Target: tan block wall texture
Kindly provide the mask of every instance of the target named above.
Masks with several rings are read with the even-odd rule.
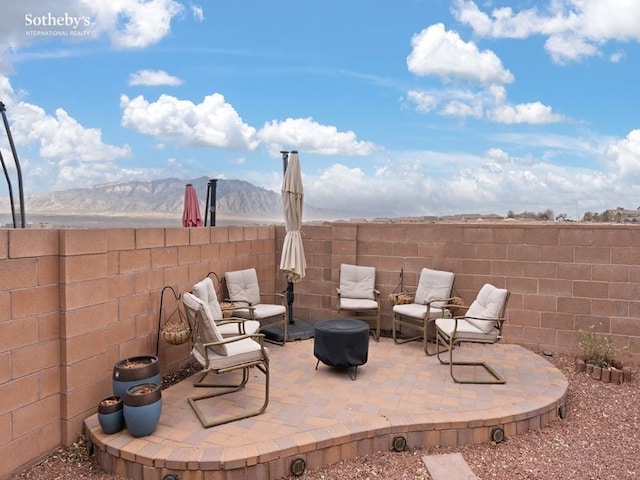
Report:
[[[278,267],[285,230],[280,226],[236,226],[211,228],[46,230],[0,230],[0,458],[0,478],[7,478],[60,445],[72,444],[81,433],[83,419],[95,413],[98,400],[111,394],[111,376],[114,363],[123,358],[155,352],[162,287],[171,286],[180,294],[213,270],[218,273],[255,266],[264,292],[283,290],[287,285]],[[634,226],[574,224],[474,224],[356,223],[304,224],[303,237],[308,267],[306,277],[295,286],[294,316],[314,322],[334,315],[340,263],[376,266],[378,287],[381,291],[382,330],[391,330],[391,307],[386,297],[398,287],[402,270],[406,289],[414,290],[422,267],[455,272],[455,291],[469,304],[485,282],[511,290],[504,341],[542,349],[577,353],[578,330],[593,327],[630,351],[637,358],[640,354],[640,229]],[[173,371],[189,360],[188,346],[171,346],[160,341],[159,357],[163,372]],[[165,292],[163,318],[176,306],[171,294]]]
[[[8,478],[61,445],[69,445],[78,439],[85,418],[95,413],[99,400],[112,394],[111,377],[114,363],[123,358],[155,353],[159,320],[160,294],[164,286],[172,286],[178,294],[190,290],[192,285],[212,271],[221,274],[228,270],[257,267],[263,290],[274,291],[277,271],[276,260],[276,229],[273,225],[219,228],[44,230],[36,229],[0,230],[0,459],[0,479]],[[189,360],[188,346],[171,346],[161,340],[159,354],[162,371],[174,371]],[[162,321],[175,307],[175,300],[172,295],[165,293]]]

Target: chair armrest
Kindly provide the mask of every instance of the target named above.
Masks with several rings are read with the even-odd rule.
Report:
[[[240,308],[244,309],[255,310],[255,308],[250,302],[243,300],[234,300],[236,301],[226,298],[225,297],[225,302],[230,303],[234,306],[230,307],[227,307],[221,308],[222,312],[226,311],[233,310],[232,311]]]
[[[252,334],[247,334],[230,337],[228,337],[219,342],[202,343],[202,346],[206,348],[211,348],[215,346],[223,345],[228,344],[242,340],[250,338],[256,341],[262,345],[265,334],[257,333]]]
[[[271,297],[275,300],[279,300],[282,305],[285,306],[285,296],[283,293],[277,292],[274,292],[270,293],[261,293],[260,296],[261,298],[266,297],[268,298]]]
[[[229,324],[237,324],[238,328],[238,335],[246,335],[245,328],[245,323],[247,320],[246,318],[234,317],[228,317],[221,320],[217,320],[216,323],[219,326]]]
[[[444,308],[446,308],[450,306],[457,306],[463,308],[468,308],[470,307],[466,307],[455,304],[450,303],[453,297],[451,298],[440,298],[432,299],[425,303],[426,305],[430,305],[435,302],[440,302],[440,303],[444,302]]]
[[[233,323],[238,323],[238,324],[246,322],[247,320],[246,318],[234,317],[228,317],[220,320],[216,320],[216,324],[219,325],[223,325]]]
[[[493,322],[498,324],[498,329],[499,331],[498,338],[502,338],[502,331],[503,325],[506,320],[507,319],[502,317],[498,318],[485,318],[481,317],[469,316],[461,315],[463,316],[459,316],[453,317],[455,321],[454,335],[457,330],[458,324],[458,320],[465,320],[469,319],[489,322]]]

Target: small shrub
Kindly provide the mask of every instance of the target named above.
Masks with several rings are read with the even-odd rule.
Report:
[[[612,340],[607,336],[599,335],[594,332],[595,325],[591,325],[588,331],[583,330],[579,330],[580,334],[578,345],[582,352],[585,363],[589,363],[601,367],[608,367],[612,356],[616,350]]]

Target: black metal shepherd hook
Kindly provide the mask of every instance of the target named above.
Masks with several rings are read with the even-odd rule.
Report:
[[[16,169],[18,179],[19,199],[21,223],[21,228],[26,228],[24,205],[24,195],[21,169],[14,142],[11,133],[8,122],[4,103],[0,102],[0,113],[2,116],[5,129],[8,138]],[[3,158],[0,151],[0,162],[2,166],[8,186],[9,195],[11,206],[12,219],[14,228],[16,228],[15,208],[11,181]]]
[[[158,328],[156,348],[156,357],[159,353],[160,333],[160,329],[162,317],[163,301],[165,290],[170,289],[173,294],[176,301],[180,300],[181,294],[176,293],[175,289],[171,286],[164,286],[161,292],[160,306],[158,316]]]

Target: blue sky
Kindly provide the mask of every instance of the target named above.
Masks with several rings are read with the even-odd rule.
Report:
[[[27,194],[138,179],[209,177],[239,179],[279,192],[282,176],[281,150],[299,150],[307,203],[320,207],[343,210],[357,217],[405,216],[554,210],[571,218],[620,206],[631,209],[640,207],[640,99],[637,82],[640,66],[640,3],[629,0],[387,0],[266,1],[253,0],[184,2],[176,0],[25,0],[4,5],[0,23],[0,101],[4,102],[20,161]],[[11,175],[15,174],[6,134],[0,130],[0,150]],[[7,196],[6,182],[0,182],[0,196]]]

